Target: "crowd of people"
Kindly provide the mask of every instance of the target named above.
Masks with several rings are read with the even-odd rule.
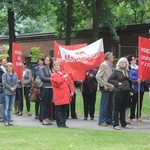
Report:
[[[94,68],[86,72],[84,81],[78,81],[74,82],[72,78],[68,74],[61,70],[61,63],[52,59],[49,55],[44,58],[39,58],[37,61],[37,66],[32,70],[28,69],[25,61],[22,64],[23,71],[21,79],[18,79],[17,75],[14,71],[14,67],[12,63],[8,62],[7,63],[7,59],[2,59],[0,70],[0,116],[5,126],[13,126],[12,114],[13,106],[15,107],[15,114],[21,117],[23,115],[24,101],[25,98],[27,113],[28,117],[32,116],[30,109],[30,102],[29,97],[30,89],[34,87],[37,95],[37,99],[35,103],[35,119],[39,119],[42,125],[53,125],[51,120],[55,119],[58,127],[62,127],[67,128],[66,121],[69,116],[69,106],[70,110],[72,119],[78,119],[76,112],[76,82],[80,86],[80,90],[82,94],[83,99],[84,119],[86,121],[90,115],[90,120],[94,120],[97,88],[101,91],[101,96],[99,112],[98,125],[105,126],[112,125],[115,130],[121,130],[121,127],[129,129],[132,129],[131,122],[142,121],[141,117],[142,105],[144,93],[144,86],[145,82],[138,79],[138,66],[135,58],[132,54],[125,57],[120,58],[116,64],[116,67],[114,67],[114,56],[110,51],[105,54],[105,60],[98,68]],[[43,84],[42,88],[36,89],[33,84],[38,76]],[[138,85],[140,85],[140,105],[138,105]],[[130,109],[130,115],[128,114]],[[140,106],[140,109],[137,107]]]

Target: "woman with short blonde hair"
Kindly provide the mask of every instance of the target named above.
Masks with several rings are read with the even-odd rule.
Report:
[[[18,77],[17,76],[15,72],[14,74],[14,67],[12,63],[8,62],[6,67],[7,73],[4,73],[2,76],[2,81],[4,89],[4,98],[5,96],[4,103],[4,125],[7,126],[11,126],[13,125],[11,121],[12,107],[14,104],[16,93],[17,85],[18,81]]]

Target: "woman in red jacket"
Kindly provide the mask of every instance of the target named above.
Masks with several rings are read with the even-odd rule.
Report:
[[[55,61],[53,65],[53,68],[55,72],[51,75],[51,81],[53,89],[54,97],[55,110],[55,114],[56,122],[58,127],[67,127],[66,124],[67,115],[68,105],[71,101],[72,97],[73,96],[75,91],[74,87],[73,82],[69,76],[69,75],[65,73],[60,70],[61,66],[60,62],[56,61]]]

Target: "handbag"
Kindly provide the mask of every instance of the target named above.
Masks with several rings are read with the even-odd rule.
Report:
[[[34,90],[34,88],[31,88],[28,96],[30,102],[36,102],[37,100],[37,95]]]
[[[43,88],[44,84],[41,79],[39,75],[38,75],[35,80],[34,83],[34,88],[41,89],[39,88]]]

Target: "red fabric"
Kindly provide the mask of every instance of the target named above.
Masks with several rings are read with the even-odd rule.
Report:
[[[81,48],[87,46],[87,43],[80,44],[70,45],[66,45],[68,46],[64,45],[58,44],[55,40],[54,45],[54,52],[55,60],[60,61],[58,62],[62,62],[62,60],[59,47],[60,46],[69,50],[76,50]],[[75,74],[75,72],[72,72],[68,73],[72,79],[72,80],[77,81],[85,78],[85,70],[84,72],[81,68],[80,73],[80,78],[78,75],[78,70]],[[64,67],[63,63],[61,63],[61,69],[62,71],[66,71]]]
[[[23,70],[22,65],[22,48],[21,44],[19,44],[13,43],[12,46],[12,62],[14,66],[14,70],[18,77],[18,79],[22,79]]]
[[[62,74],[62,75],[57,72],[54,72],[51,76],[51,81],[53,88],[54,104],[57,105],[61,105],[68,104],[70,103],[72,98],[71,99],[70,91],[68,87],[68,83],[70,86],[71,92],[75,92],[75,91],[72,79],[69,76],[67,80],[64,80],[66,79],[62,76],[65,74]]]
[[[150,39],[145,38],[141,37],[139,37],[139,43],[138,54],[139,58],[138,63],[139,68],[138,71],[139,71],[138,73],[139,77],[138,78],[142,80],[150,80]]]
[[[73,78],[75,81],[84,80],[85,78],[85,72],[94,68],[100,67],[99,66],[104,60],[104,54],[103,39],[100,39],[89,45],[76,50],[69,50],[60,46],[59,47],[61,55],[62,63],[64,67],[66,73],[68,74],[72,74]]]

